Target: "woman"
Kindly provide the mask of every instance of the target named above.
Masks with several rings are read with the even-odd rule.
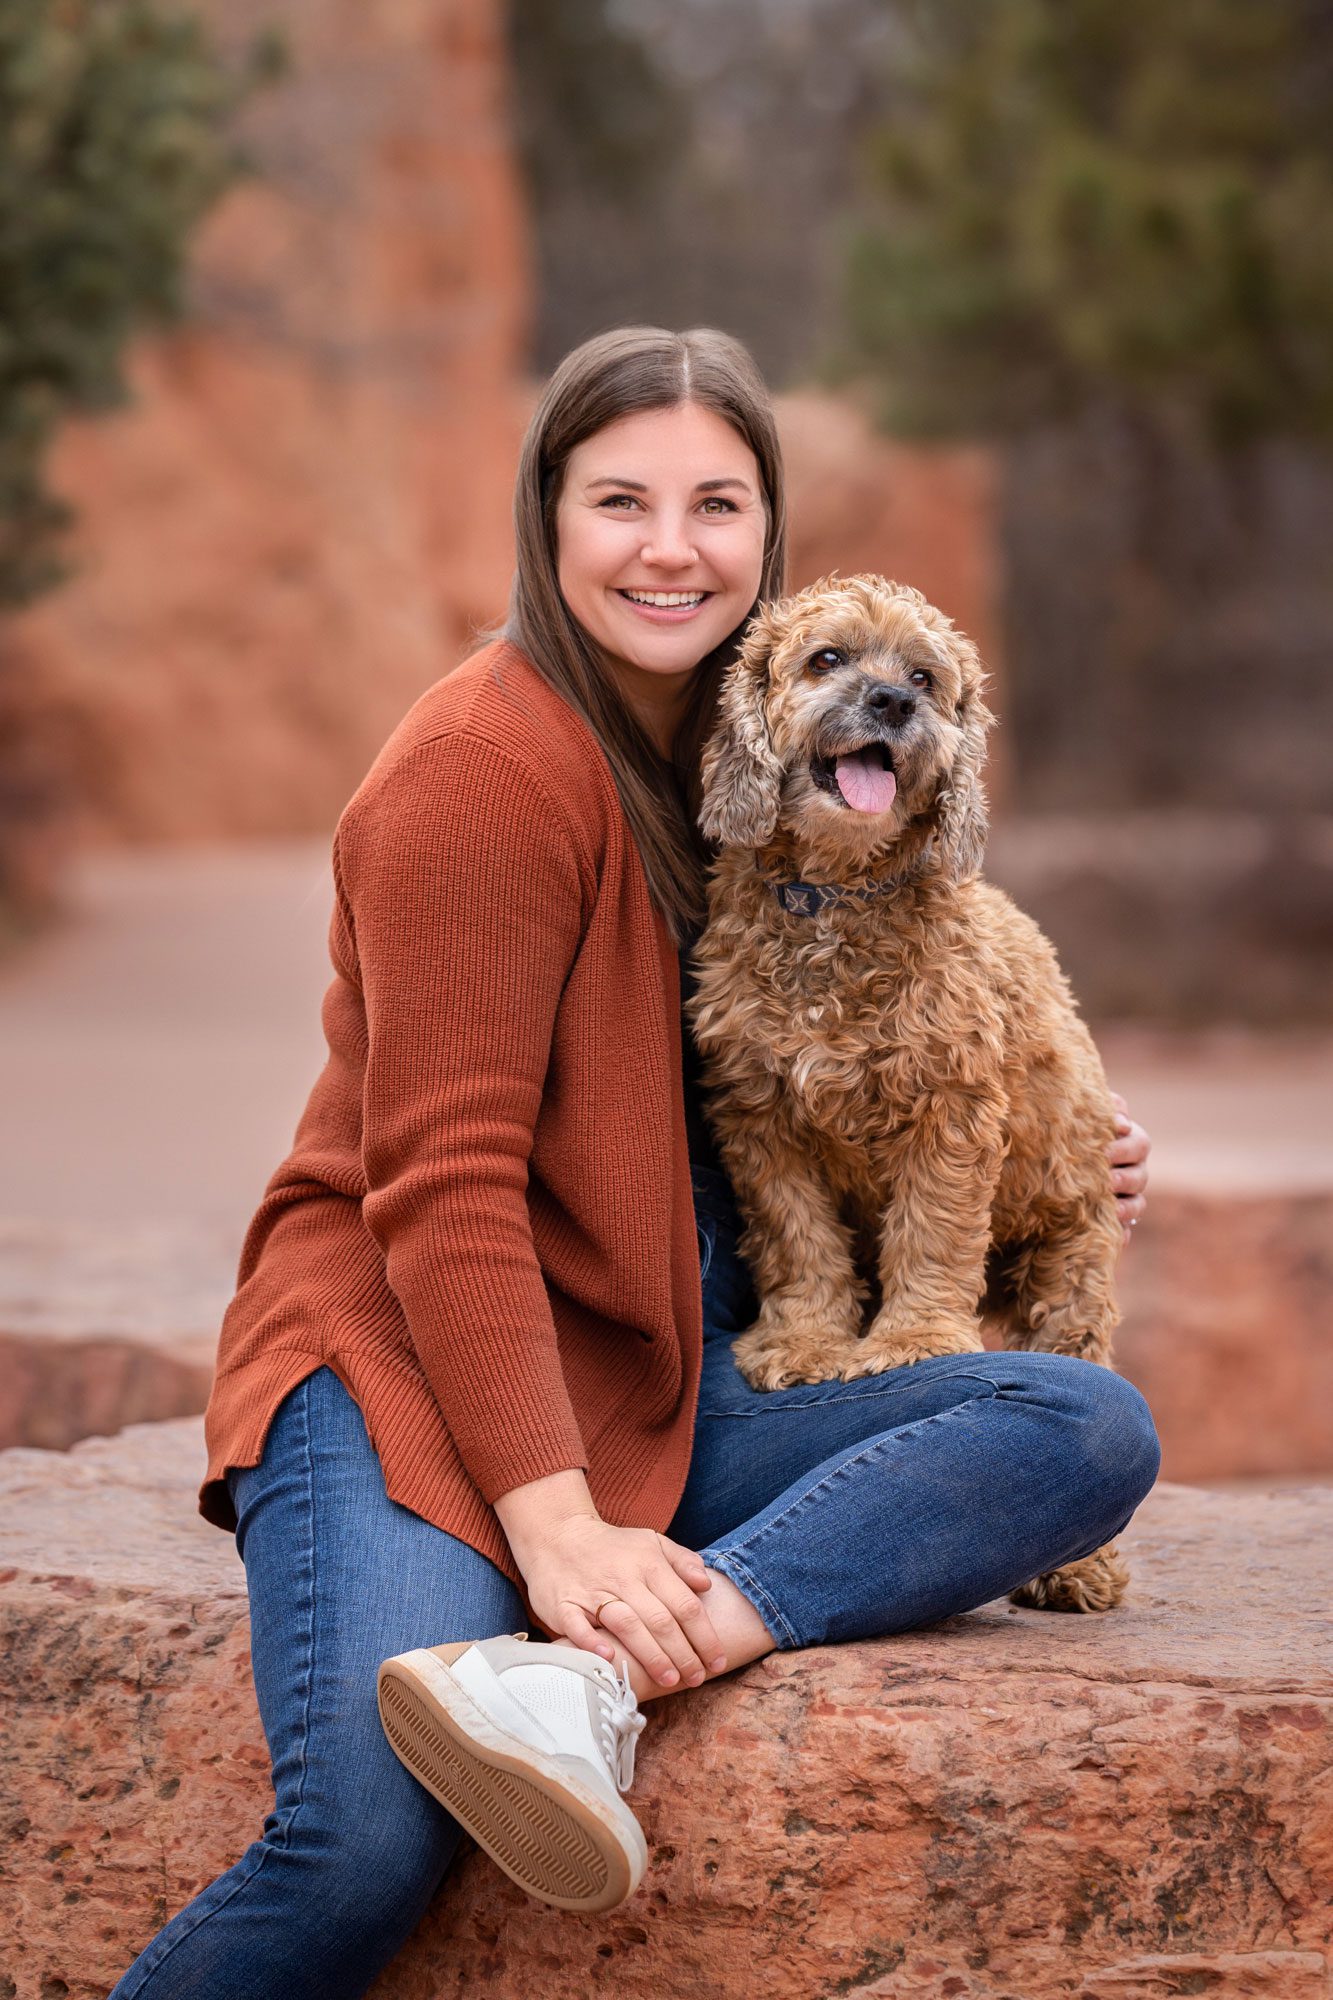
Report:
[[[415,704],[338,823],[325,1069],[248,1234],[220,1345],[200,1511],[237,1535],[251,1595],[255,1685],[273,1760],[275,1805],[259,1842],[169,1923],[117,1985],[113,2000],[361,1994],[411,1931],[454,1858],[461,1822],[533,1893],[572,1908],[607,1908],[636,1885],[645,1854],[627,1805],[640,1702],[782,1649],[899,1631],[976,1605],[1113,1538],[1153,1483],[1159,1447],[1142,1397],[1111,1372],[1047,1353],[956,1356],[857,1381],[751,1392],[729,1354],[755,1303],[735,1246],[740,1224],[700,1114],[692,1048],[681,1045],[680,971],[703,914],[706,855],[694,830],[698,760],[721,677],[756,601],[783,593],[786,537],[780,456],[768,397],[746,350],[719,332],[622,328],[585,343],[556,370],[529,425],[516,483],[517,568],[507,626]],[[1142,1212],[1147,1137],[1126,1118],[1111,1153],[1128,1229]],[[382,1661],[389,1746],[375,1710]]]

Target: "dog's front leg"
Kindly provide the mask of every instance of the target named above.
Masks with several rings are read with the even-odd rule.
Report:
[[[839,1215],[835,1199],[806,1146],[802,1148],[791,1134],[775,1133],[770,1126],[761,1137],[739,1132],[721,1138],[721,1150],[746,1226],[737,1246],[753,1274],[761,1309],[756,1323],[731,1344],[738,1367],[753,1388],[774,1389],[797,1383],[835,1379],[859,1337],[867,1288],[856,1275],[851,1233]]]
[[[982,1351],[983,1345],[977,1302],[984,1289],[985,1259],[990,1240],[992,1202],[1004,1153],[1004,1100],[991,1091],[961,1088],[933,1090],[922,1098],[911,1118],[886,1141],[876,1167],[889,1194],[880,1234],[879,1261],[883,1304],[841,1371],[843,1379],[885,1371],[929,1357]]]

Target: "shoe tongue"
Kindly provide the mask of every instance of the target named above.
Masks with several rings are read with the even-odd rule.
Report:
[[[848,804],[856,810],[869,813],[880,813],[889,809],[896,795],[896,779],[893,773],[885,768],[879,750],[873,748],[839,755],[835,762],[835,777],[841,793]]]

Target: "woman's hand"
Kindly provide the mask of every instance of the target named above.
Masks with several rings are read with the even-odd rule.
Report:
[[[493,1504],[527,1588],[529,1604],[545,1631],[610,1660],[616,1655],[607,1633],[662,1685],[697,1682],[726,1666],[724,1650],[698,1595],[711,1589],[712,1574],[697,1553],[652,1530],[614,1526],[599,1517],[583,1470],[569,1467],[526,1483],[496,1498]]]
[[[1128,1245],[1133,1227],[1146,1211],[1147,1162],[1151,1141],[1145,1129],[1131,1119],[1125,1099],[1118,1093],[1112,1091],[1111,1096],[1117,1111],[1116,1135],[1107,1149],[1113,1171],[1112,1176],[1122,1228],[1122,1243]]]
[[[544,1628],[610,1660],[616,1653],[607,1632],[662,1685],[701,1680],[725,1666],[724,1651],[698,1594],[711,1588],[711,1574],[697,1554],[653,1530],[617,1526],[580,1513],[552,1524],[536,1540],[514,1549],[534,1612]]]

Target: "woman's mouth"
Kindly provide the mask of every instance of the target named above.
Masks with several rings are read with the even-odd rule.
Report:
[[[620,589],[617,593],[635,613],[651,622],[667,624],[685,622],[699,611],[714,593],[705,591],[635,591]]]

